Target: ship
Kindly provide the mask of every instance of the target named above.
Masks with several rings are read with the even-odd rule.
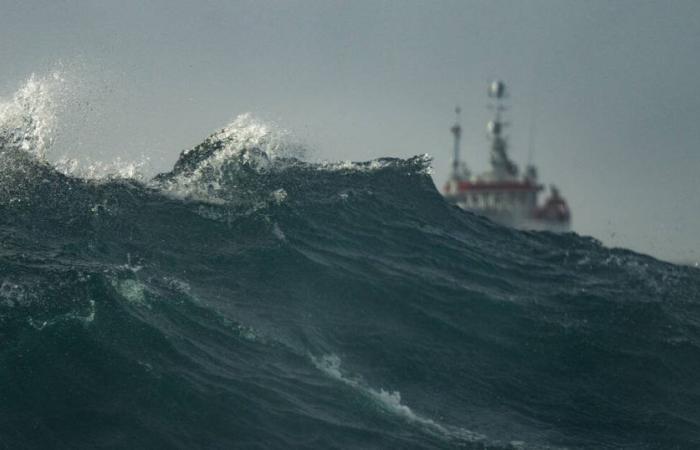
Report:
[[[494,118],[487,125],[487,135],[490,142],[490,162],[491,170],[477,175],[472,175],[466,164],[460,160],[460,141],[461,137],[460,108],[455,109],[457,119],[451,129],[454,141],[451,173],[443,188],[443,194],[446,200],[465,210],[484,216],[500,224],[518,229],[560,232],[568,232],[571,228],[571,212],[566,201],[554,185],[550,185],[548,190],[538,181],[537,169],[530,160],[522,174],[517,164],[512,161],[508,153],[508,139],[504,132],[508,123],[503,120],[506,109],[505,100],[508,96],[504,82],[497,80],[488,85],[488,95],[492,102],[491,106],[495,112]],[[546,197],[540,203],[540,196],[548,191]]]

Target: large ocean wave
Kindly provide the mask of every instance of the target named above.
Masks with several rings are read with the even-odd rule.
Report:
[[[244,115],[180,156],[172,171],[149,178],[134,176],[133,166],[94,177],[46,158],[54,125],[45,81],[34,78],[0,108],[0,448],[695,448],[700,441],[700,272],[621,249],[607,249],[594,239],[572,234],[522,232],[504,228],[447,204],[433,186],[427,155],[404,159],[385,158],[364,163],[315,163],[304,161],[304,148],[275,128]]]

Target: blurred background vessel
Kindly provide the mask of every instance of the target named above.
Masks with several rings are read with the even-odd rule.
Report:
[[[506,86],[502,81],[496,80],[489,85],[488,94],[493,101],[494,117],[487,125],[488,135],[490,142],[490,158],[491,170],[477,175],[472,175],[466,164],[460,160],[460,141],[461,135],[460,116],[460,107],[456,108],[456,121],[451,130],[454,137],[454,143],[451,175],[444,186],[444,195],[446,199],[464,209],[485,216],[498,223],[519,229],[542,230],[565,232],[570,230],[571,220],[571,213],[567,203],[554,185],[550,185],[547,197],[540,204],[539,195],[546,189],[539,183],[536,167],[529,161],[523,174],[509,156],[507,138],[504,134],[504,128],[509,124],[502,119],[506,109],[505,100],[508,96]]]

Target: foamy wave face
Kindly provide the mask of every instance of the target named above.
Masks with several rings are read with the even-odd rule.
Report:
[[[32,74],[20,89],[8,100],[0,100],[0,144],[25,151],[43,160],[53,141],[56,119],[57,103],[55,99],[57,93],[61,88],[63,81],[61,72],[55,72],[48,76],[42,78]]]

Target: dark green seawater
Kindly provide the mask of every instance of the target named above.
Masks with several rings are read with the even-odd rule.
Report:
[[[146,182],[120,178],[93,180],[65,175],[6,140],[0,153],[0,449],[233,449],[324,449],[575,448],[700,449],[700,270],[662,262],[627,250],[605,248],[595,240],[573,234],[521,232],[503,228],[447,204],[433,186],[426,158],[379,160],[363,164],[312,164],[290,157],[272,156],[261,142],[219,133],[180,157],[173,171]]]

